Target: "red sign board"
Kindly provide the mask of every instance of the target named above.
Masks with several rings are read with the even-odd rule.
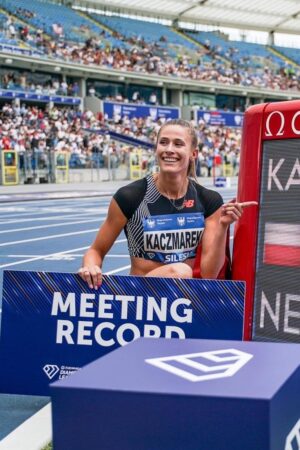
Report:
[[[300,171],[300,101],[290,101],[277,103],[257,105],[246,111],[244,122],[238,192],[238,201],[257,200],[259,208],[247,208],[235,229],[233,260],[233,279],[246,280],[246,298],[244,338],[249,339],[300,342]]]

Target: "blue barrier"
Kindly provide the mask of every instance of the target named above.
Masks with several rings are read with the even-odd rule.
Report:
[[[160,118],[173,119],[179,118],[180,114],[179,108],[174,107],[170,107],[158,106],[122,103],[103,101],[103,111],[105,115],[109,118],[113,118],[117,115],[121,117],[126,116],[130,118],[151,117],[155,121]]]
[[[207,125],[216,126],[238,127],[242,127],[243,123],[244,115],[243,113],[235,112],[218,111],[202,110],[197,110],[197,120],[198,122],[201,118]]]
[[[58,104],[74,105],[78,105],[81,103],[81,99],[78,97],[69,97],[65,96],[53,95],[38,94],[25,91],[9,90],[4,89],[0,89],[0,98],[7,99],[19,99],[29,101],[43,102],[46,103],[52,102]]]
[[[103,129],[87,129],[83,130],[92,133],[100,134],[105,135],[109,134],[111,138],[131,146],[144,148],[147,149],[154,149],[154,144],[128,136],[115,132],[106,128],[101,128]]]
[[[44,58],[48,57],[42,52],[34,49],[27,49],[16,46],[13,45],[0,43],[0,51],[8,52],[14,54],[18,54],[28,56],[32,56],[40,58],[42,57]]]

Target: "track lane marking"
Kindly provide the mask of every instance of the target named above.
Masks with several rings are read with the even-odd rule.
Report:
[[[14,262],[6,264],[0,265],[0,269],[13,266],[15,265],[19,265],[25,263],[44,259],[45,258],[58,255],[68,254],[73,252],[85,250],[89,248],[91,246],[83,246],[85,247],[81,247],[74,249],[60,252],[56,252],[45,255],[37,256],[39,257],[28,258],[24,260]],[[115,243],[115,244],[125,242],[128,240],[125,238],[123,239],[118,239]]]
[[[41,229],[54,227],[70,225],[81,224],[92,222],[96,222],[98,221],[100,222],[104,220],[106,216],[104,216],[96,219],[92,219],[79,221],[73,222],[66,222],[53,224],[43,225],[33,227],[21,228],[5,230],[1,230],[0,233],[1,234],[16,232],[23,231],[27,231]]]
[[[34,219],[36,215],[40,215],[42,217],[48,214],[50,216],[54,214],[57,215],[68,214],[82,214],[86,213],[86,214],[97,211],[105,212],[108,210],[108,206],[104,205],[97,205],[83,208],[56,208],[50,209],[52,208],[47,208],[36,210],[24,212],[19,211],[21,212],[14,214],[7,213],[9,214],[0,214],[0,219],[21,219],[32,215]]]
[[[128,265],[124,266],[120,268],[112,270],[108,272],[105,272],[105,275],[109,275],[120,272],[121,271],[126,270],[132,267],[130,266],[132,265]]]
[[[51,402],[46,405],[12,431],[0,441],[0,450],[13,450],[17,449],[28,450],[36,450],[45,447],[52,439]]]
[[[86,213],[81,213],[66,215],[60,215],[44,217],[32,218],[28,218],[24,219],[20,216],[19,219],[12,220],[0,221],[0,225],[5,224],[20,223],[20,221],[25,222],[41,221],[45,221],[49,220],[49,221],[53,220],[57,220],[65,218],[79,218],[83,217],[88,216],[92,213],[90,212],[84,212]],[[96,213],[100,213],[103,211],[96,211],[98,212]],[[103,212],[105,212],[108,210],[104,210]]]
[[[33,255],[25,254],[27,255],[18,254],[20,255],[12,254],[10,255],[5,255],[6,258],[26,258],[30,257],[35,258],[33,257],[38,257],[41,255]],[[131,256],[128,254],[107,254],[104,259],[109,258],[128,258]],[[76,254],[77,253],[70,255],[77,258],[85,256],[84,255],[84,253]],[[64,256],[64,254],[62,254],[58,256]],[[4,255],[1,255],[3,257]]]
[[[17,244],[21,244],[30,242],[34,242],[43,240],[47,240],[68,236],[73,236],[82,234],[86,234],[98,231],[99,228],[93,228],[95,229],[84,230],[71,233],[67,233],[59,234],[48,236],[41,237],[28,239],[16,241],[1,243],[0,246],[1,247],[9,246]]]

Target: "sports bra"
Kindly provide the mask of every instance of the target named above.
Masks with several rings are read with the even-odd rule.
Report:
[[[205,219],[214,213],[223,203],[221,195],[213,190],[207,189],[190,179],[186,194],[182,199],[171,200],[160,193],[151,174],[145,178],[141,179],[119,189],[113,197],[128,220],[124,228],[128,243],[128,247],[130,256],[161,262],[165,264],[184,261],[195,257],[198,244],[201,240],[205,225]]]

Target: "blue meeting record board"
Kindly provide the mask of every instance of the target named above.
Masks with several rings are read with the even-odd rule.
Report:
[[[57,380],[65,378],[92,361],[140,337],[187,338],[206,339],[241,340],[243,331],[244,293],[245,289],[243,281],[231,281],[133,277],[135,276],[103,276],[103,282],[99,290],[91,289],[77,274],[18,271],[4,271],[0,349],[0,392],[33,395],[49,395],[49,384]]]

